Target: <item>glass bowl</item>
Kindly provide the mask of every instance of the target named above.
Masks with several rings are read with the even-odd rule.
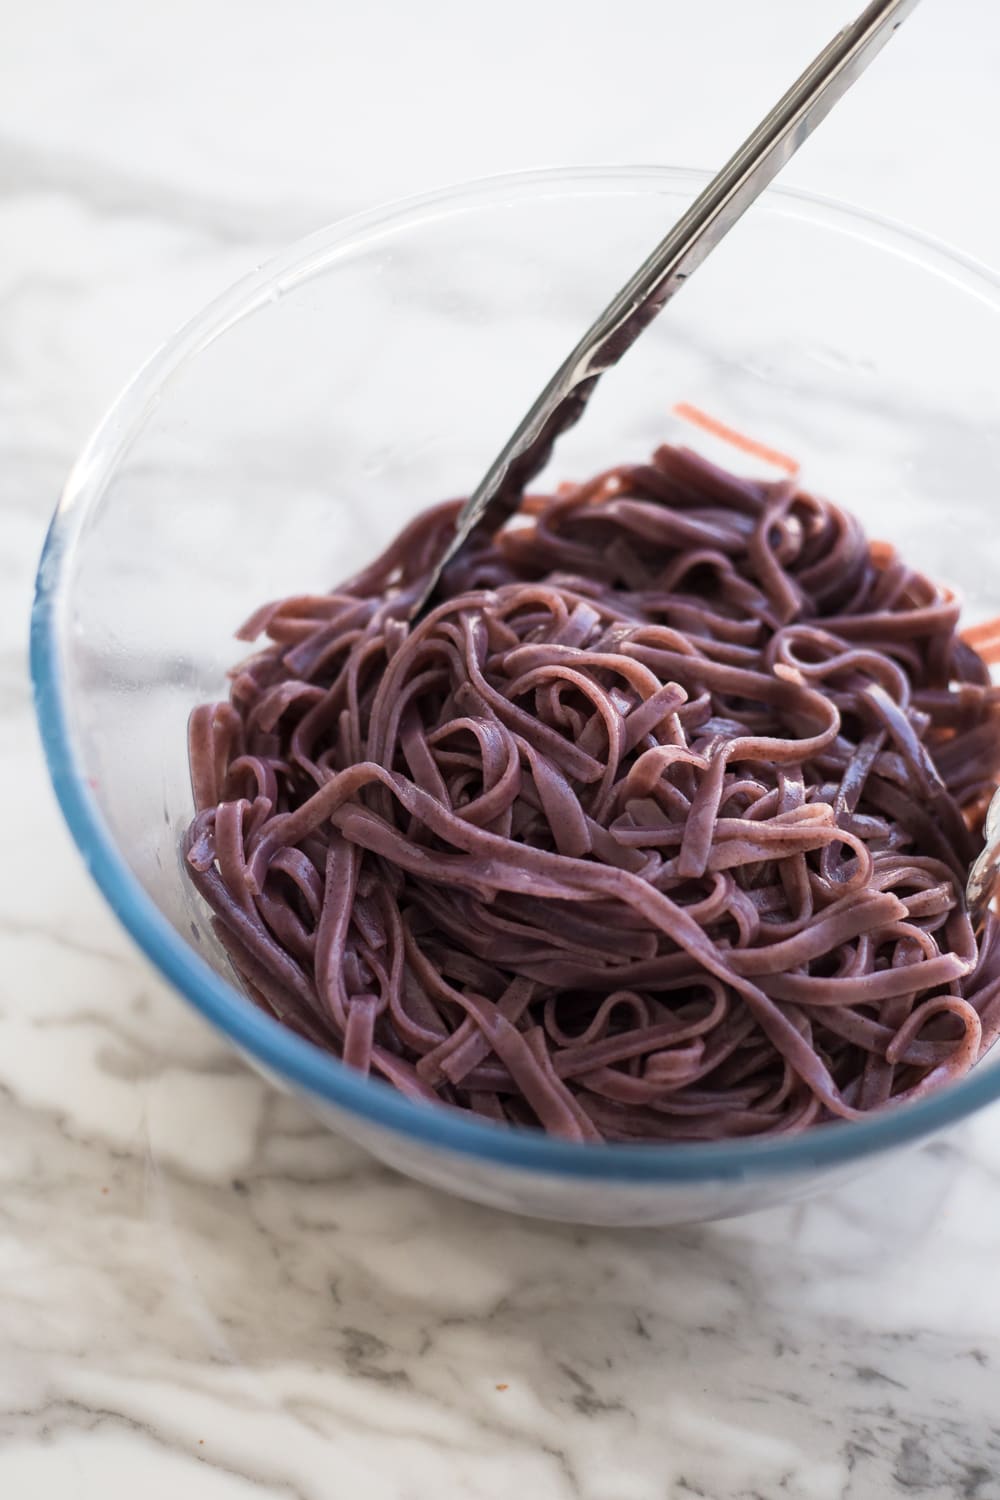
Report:
[[[192,811],[184,731],[191,706],[223,693],[226,669],[245,653],[231,633],[262,600],[331,587],[376,553],[420,507],[467,492],[566,349],[704,183],[702,174],[656,167],[539,172],[463,186],[352,219],[304,240],[214,302],[153,356],[112,408],[71,473],[41,558],[33,623],[33,669],[41,730],[57,795],[91,872],[120,919],[165,976],[276,1086],[299,1093],[329,1124],[410,1176],[480,1201],[540,1216],[606,1224],[657,1224],[724,1216],[802,1195],[965,1116],[1000,1097],[1000,1049],[961,1083],[913,1105],[779,1139],[669,1145],[576,1145],[415,1102],[350,1070],[262,1013],[240,994],[179,861],[178,842]],[[946,248],[869,216],[797,193],[770,191],[596,393],[583,423],[558,444],[552,477],[582,477],[615,461],[641,458],[663,439],[709,442],[672,414],[685,401],[801,460],[805,483],[859,511],[873,535],[895,539],[914,563],[959,587],[973,620],[999,607],[1000,537],[995,508],[1000,482],[1000,282]]]

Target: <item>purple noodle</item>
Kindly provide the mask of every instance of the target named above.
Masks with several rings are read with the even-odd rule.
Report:
[[[980,846],[984,807],[1000,773],[1000,695],[981,656],[959,636],[956,600],[864,534],[855,518],[793,485],[737,479],[684,450],[662,447],[649,465],[620,467],[550,497],[531,496],[498,535],[473,540],[447,572],[441,604],[413,629],[406,615],[453,524],[457,503],[422,513],[374,564],[329,595],[291,598],[259,609],[239,635],[271,642],[233,672],[229,701],[194,710],[189,747],[197,814],[185,838],[187,866],[250,998],[305,1037],[410,1095],[577,1140],[693,1140],[787,1132],[916,1097],[959,1077],[981,1057],[1000,1031],[1000,929],[992,916],[977,937],[963,903],[965,875]]]

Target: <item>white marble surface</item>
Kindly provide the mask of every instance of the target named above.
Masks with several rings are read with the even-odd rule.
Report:
[[[186,0],[141,10],[121,0],[8,2],[0,19],[0,760],[5,858],[0,865],[0,1488],[4,1500],[252,1500],[501,1500],[869,1500],[884,1495],[973,1500],[1000,1498],[1000,1108],[852,1187],[795,1209],[677,1233],[578,1231],[511,1220],[416,1188],[339,1143],[247,1072],[136,955],[94,893],[53,806],[34,735],[23,654],[31,575],[49,510],[76,448],[132,367],[183,316],[290,236],[356,207],[461,176],[557,161],[641,159],[712,163],[851,6],[825,0],[685,0],[510,0],[502,7],[378,0],[364,8],[297,0]],[[791,180],[882,209],[1000,263],[1000,211],[975,185],[993,168],[1000,13],[992,0],[928,0],[848,106],[800,156]]]

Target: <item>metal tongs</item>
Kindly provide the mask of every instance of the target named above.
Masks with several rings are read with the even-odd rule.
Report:
[[[430,576],[410,618],[418,620],[434,601],[443,571],[476,528],[486,520],[496,528],[517,508],[523,490],[546,464],[557,438],[579,420],[602,374],[612,368],[740,218],[867,67],[919,0],[873,0],[853,23],[838,33],[776,104],[602,312],[566,358],[511,435],[460,512],[452,540]],[[968,908],[977,928],[983,924],[1000,870],[1000,791],[989,809],[985,826],[985,849],[971,869],[967,885]]]
[[[433,571],[410,617],[417,621],[435,598],[442,572],[478,525],[488,519],[497,528],[516,508],[524,488],[547,463],[556,439],[579,420],[601,376],[615,365],[688,278],[721,241],[866,68],[919,0],[873,0],[855,22],[836,35],[755,129],[603,311],[566,358],[525,415],[459,513],[453,539]]]

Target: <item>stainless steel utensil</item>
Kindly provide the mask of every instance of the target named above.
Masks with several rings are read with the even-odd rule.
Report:
[[[614,365],[750,206],[855,81],[919,0],[872,0],[858,19],[834,38],[778,102],[624,286],[574,348],[535,401],[460,512],[452,542],[440,560],[411,616],[416,621],[426,610],[436,592],[442,571],[486,514],[498,526],[515,507],[524,488],[546,463],[557,437],[578,421],[601,375]]]
[[[614,366],[687,279],[707,257],[866,68],[919,0],[873,0],[855,22],[836,35],[745,141],[587,331],[539,395],[459,513],[453,540],[440,560],[411,616],[418,620],[434,598],[442,571],[473,531],[486,518],[497,525],[516,508],[522,490],[547,462],[557,438],[579,420],[601,375]],[[982,926],[1000,873],[1000,790],[986,815],[984,850],[971,869],[967,884],[967,903],[975,925]]]
[[[1000,873],[1000,789],[991,801],[984,824],[984,849],[970,870],[966,891],[968,909],[975,928],[980,930],[985,920]]]

